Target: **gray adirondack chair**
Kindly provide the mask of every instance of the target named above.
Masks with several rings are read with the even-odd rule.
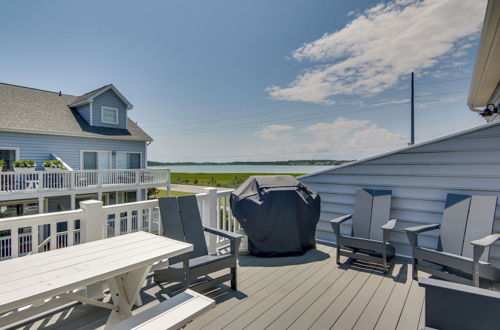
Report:
[[[388,241],[390,232],[393,230],[396,224],[396,219],[389,220],[392,190],[379,190],[358,188],[356,191],[356,199],[355,203],[354,214],[350,214],[336,218],[330,221],[334,232],[337,238],[337,254],[336,258],[337,264],[340,264],[340,255],[356,259],[382,264],[385,273],[388,269],[388,261],[392,260],[395,254],[395,249]],[[340,224],[352,218],[352,232],[350,236],[342,234],[340,230]]]
[[[174,239],[187,242],[194,245],[194,249],[189,255],[189,265],[188,270],[178,258],[169,260],[169,267],[155,271],[153,279],[157,282],[183,282],[186,287],[195,280],[201,277],[205,277],[212,273],[229,268],[229,273],[215,278],[208,278],[208,280],[190,287],[200,290],[209,288],[227,281],[231,281],[231,288],[237,291],[237,265],[236,254],[242,235],[203,226],[197,202],[196,196],[190,195],[188,196],[159,198],[159,205],[163,232],[164,236]],[[205,232],[230,239],[230,253],[221,255],[209,255],[205,239]]]
[[[413,278],[417,279],[419,269],[443,279],[459,283],[478,286],[480,277],[495,281],[500,281],[500,272],[489,263],[489,250],[488,246],[493,243],[487,240],[479,240],[492,233],[497,201],[497,196],[476,196],[453,194],[448,194],[441,224],[431,224],[407,228],[405,229],[412,248],[413,272]],[[419,246],[418,241],[419,234],[440,228],[437,250]],[[474,258],[474,248],[472,241],[479,245]],[[482,253],[487,249],[488,253]]]
[[[499,324],[498,312],[500,309],[500,292],[478,288],[467,285],[460,284],[428,278],[419,278],[419,286],[425,287],[425,311],[424,315],[425,319],[425,329],[456,330],[454,329],[469,330],[482,330],[499,329]]]

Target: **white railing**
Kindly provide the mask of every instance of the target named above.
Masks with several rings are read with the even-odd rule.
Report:
[[[81,242],[80,235],[80,229],[81,221],[85,216],[83,209],[61,212],[0,219],[0,260],[31,254],[78,244]]]
[[[170,180],[170,171],[166,169],[112,169],[110,170],[86,170],[50,172],[46,171],[14,172],[0,172],[0,195],[19,193],[36,193],[54,191],[87,190],[92,189],[130,186],[149,187],[160,184],[165,186]]]
[[[80,202],[81,209],[69,211],[0,219],[0,260],[8,259],[55,249],[141,230],[157,234],[162,234],[161,219],[158,206],[158,200],[142,201],[131,203],[103,206],[101,201],[91,201]],[[229,205],[229,196],[232,190],[217,192],[216,188],[206,188],[204,193],[197,194],[198,204],[204,225],[233,232],[239,229],[239,225],[231,212]],[[207,235],[208,248],[211,253],[216,253],[218,249],[227,245],[228,241],[211,235]]]

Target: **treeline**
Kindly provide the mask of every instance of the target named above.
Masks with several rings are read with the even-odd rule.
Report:
[[[148,161],[148,166],[159,166],[182,165],[245,165],[305,165],[307,166],[312,165],[329,166],[333,166],[340,165],[347,162],[351,162],[353,160],[288,160],[284,161],[245,161],[223,162],[170,162]]]

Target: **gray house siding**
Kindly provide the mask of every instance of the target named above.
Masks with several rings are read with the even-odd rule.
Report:
[[[118,128],[126,128],[127,114],[126,105],[112,90],[108,90],[95,98],[92,104],[93,118],[93,125],[96,126]],[[102,123],[101,110],[102,107],[107,107],[114,108],[118,109],[118,125],[114,125],[110,124]]]
[[[48,135],[15,133],[0,132],[0,147],[14,147],[20,149],[19,159],[31,159],[36,161],[40,165],[47,160],[52,159],[51,154],[53,153],[60,157],[71,167],[76,170],[80,168],[80,158],[81,150],[89,150],[118,151],[139,152],[143,155],[141,161],[144,168],[146,163],[145,157],[146,153],[146,144],[142,141],[126,141],[106,139],[72,137]],[[116,167],[115,160],[115,156],[112,157],[113,168]]]
[[[91,124],[90,113],[90,105],[88,104],[82,106],[77,108],[77,110],[82,117],[87,123]]]
[[[317,228],[317,239],[334,242],[335,238],[328,220],[354,211],[355,189],[359,187],[391,189],[393,193],[391,208],[391,218],[398,218],[397,227],[390,240],[395,244],[398,255],[409,255],[409,245],[403,228],[430,223],[440,223],[447,193],[451,192],[458,193],[500,196],[500,123],[486,125],[471,130],[388,154],[321,172],[303,176],[301,180],[320,193],[322,200],[322,209],[320,221]],[[421,235],[420,245],[435,248],[438,242],[438,230]],[[500,245],[491,249],[491,255],[496,263],[500,266]],[[497,207],[494,231],[500,233],[500,207]],[[343,231],[350,233],[351,223],[342,226]]]

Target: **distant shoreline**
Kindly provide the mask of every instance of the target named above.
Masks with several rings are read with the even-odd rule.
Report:
[[[344,163],[350,162],[353,160],[289,160],[287,161],[262,161],[258,162],[250,161],[220,162],[168,162],[148,161],[146,165],[151,167],[155,166],[198,166],[229,165],[289,165],[312,166],[336,166],[340,165]]]

